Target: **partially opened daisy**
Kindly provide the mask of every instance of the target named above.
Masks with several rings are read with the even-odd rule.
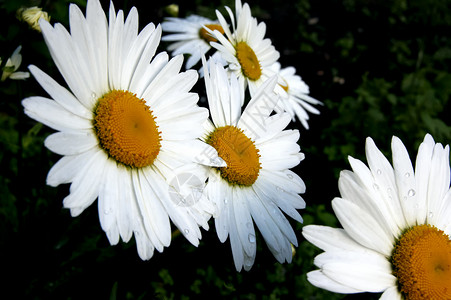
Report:
[[[289,113],[293,121],[295,121],[295,116],[307,130],[309,127],[307,122],[309,118],[308,113],[319,114],[319,110],[311,105],[323,104],[321,102],[309,96],[309,86],[303,81],[299,75],[296,75],[296,69],[292,67],[281,68],[280,63],[276,62],[272,67],[273,71],[278,74],[279,78],[278,84],[276,86],[275,91],[280,97],[279,105],[281,109]]]
[[[211,114],[212,122],[207,122],[204,140],[215,148],[222,159],[227,163],[227,167],[212,168],[205,191],[210,200],[217,206],[217,214],[215,218],[215,227],[220,241],[225,242],[229,236],[236,270],[239,271],[243,268],[248,271],[252,266],[256,255],[256,233],[254,227],[255,222],[268,247],[279,262],[292,262],[292,244],[297,246],[297,240],[294,232],[282,211],[297,221],[302,222],[302,218],[296,209],[305,208],[305,201],[298,195],[305,192],[305,185],[301,178],[289,169],[299,164],[304,157],[298,144],[299,134],[298,130],[284,130],[290,120],[290,116],[286,113],[271,115],[278,99],[273,91],[277,78],[273,77],[263,84],[241,114],[241,94],[237,78],[232,74],[230,79],[222,66],[210,60],[209,72],[205,72],[206,91]]]
[[[35,6],[26,8],[23,7],[19,9],[18,9],[16,14],[19,20],[23,21],[29,24],[30,27],[35,30],[41,32],[41,30],[39,25],[39,21],[42,17],[43,18],[49,22],[50,21],[50,17],[47,12],[43,11],[42,8]]]
[[[380,299],[451,299],[451,204],[449,148],[435,142],[428,133],[419,148],[414,169],[406,149],[398,137],[392,138],[393,167],[375,145],[372,139],[368,138],[366,144],[366,154],[369,167],[359,160],[349,159],[353,171],[341,171],[339,182],[341,198],[335,198],[331,203],[343,229],[312,225],[304,227],[303,234],[307,239],[326,252],[316,256],[314,263],[321,269],[307,273],[307,278],[313,285],[338,293],[353,293],[368,292],[383,293]]]
[[[259,86],[275,73],[270,67],[279,59],[279,53],[272,45],[270,39],[264,38],[266,31],[266,26],[264,22],[258,23],[256,18],[252,17],[249,5],[246,2],[243,6],[240,0],[236,0],[235,6],[236,18],[236,22],[232,11],[226,7],[230,17],[232,25],[232,32],[225,19],[219,11],[216,12],[219,21],[224,31],[225,36],[220,32],[216,30],[212,32],[218,41],[210,44],[219,51],[222,57],[227,63],[228,70],[234,73],[237,77],[243,93],[248,86],[251,96],[254,96]]]
[[[202,55],[206,55],[211,48],[210,42],[218,41],[216,39],[206,28],[210,30],[217,30],[223,34],[224,32],[219,22],[200,16],[192,15],[185,18],[179,18],[171,17],[166,19],[161,25],[164,32],[172,33],[162,37],[162,41],[174,42],[167,47],[168,51],[172,51],[172,55],[185,54],[190,55],[186,62],[186,68],[190,69],[200,61]],[[213,56],[215,57],[219,56],[216,50]]]
[[[17,71],[20,66],[22,62],[22,56],[20,53],[22,46],[18,46],[13,53],[10,58],[8,58],[5,64],[2,68],[2,72],[1,81],[4,81],[9,78],[12,79],[17,80],[21,80],[29,78],[30,75],[29,72],[25,72]],[[1,63],[2,62],[0,58],[0,65]]]
[[[197,245],[201,236],[199,225],[208,228],[207,222],[213,211],[214,207],[200,192],[206,179],[206,172],[194,161],[198,154],[211,147],[197,139],[202,133],[202,125],[208,117],[208,110],[197,106],[198,94],[188,92],[197,80],[198,76],[195,70],[179,73],[184,57],[178,56],[169,61],[166,52],[154,56],[161,36],[161,28],[149,23],[138,35],[138,12],[133,7],[125,21],[123,11],[116,12],[111,2],[108,21],[98,0],[91,0],[87,2],[86,18],[76,5],[70,5],[70,33],[59,23],[53,27],[41,18],[40,25],[51,54],[70,91],[63,87],[35,66],[30,66],[30,70],[36,79],[52,98],[32,97],[23,100],[26,115],[58,131],[47,138],[44,143],[51,151],[64,156],[51,168],[46,181],[52,186],[71,182],[70,193],[63,201],[65,207],[70,209],[72,216],[77,216],[98,198],[98,210],[101,227],[106,233],[111,244],[116,244],[119,240],[128,241],[134,233],[139,254],[142,259],[149,259],[153,254],[155,248],[160,251],[171,242],[170,219],[191,243]],[[191,180],[189,185],[180,185],[179,174]]]

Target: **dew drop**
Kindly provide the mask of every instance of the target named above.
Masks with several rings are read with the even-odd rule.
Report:
[[[381,175],[382,173],[383,172],[379,169],[376,170],[378,171],[376,171],[378,175]]]
[[[377,184],[373,184],[373,186],[374,190],[378,191],[379,190],[379,186]]]
[[[276,189],[277,191],[281,192],[285,192],[281,187],[277,186]]]
[[[287,174],[287,176],[289,179],[293,179],[293,175],[291,174]]]
[[[408,194],[409,197],[413,197],[416,193],[414,189],[410,189],[407,194]]]
[[[431,218],[433,217],[433,212],[430,211],[428,214],[428,217]]]
[[[228,199],[226,198],[224,198],[223,202],[224,200],[224,204],[227,204],[228,203]]]
[[[255,235],[251,233],[248,235],[248,239],[250,243],[255,243],[256,241]]]
[[[410,176],[410,174],[411,173],[407,172],[403,175],[407,178],[411,177]]]
[[[91,95],[92,100],[93,99],[97,99],[98,98],[96,94],[96,93],[93,92]]]
[[[211,160],[210,158],[210,163],[213,165],[218,166],[216,165],[220,165],[222,164],[222,160],[219,158],[212,158]]]
[[[184,229],[184,233],[187,234],[189,233],[189,229]]]
[[[247,222],[246,225],[246,226],[248,229],[252,228],[252,223],[251,222]]]

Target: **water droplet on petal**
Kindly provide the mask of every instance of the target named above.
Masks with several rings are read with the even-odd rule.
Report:
[[[382,173],[383,172],[379,169],[376,170],[378,171],[376,171],[378,175],[381,175]]]
[[[184,233],[187,234],[189,233],[189,229],[184,229]]]
[[[379,186],[377,184],[373,184],[373,186],[374,190],[378,191],[379,190]]]
[[[246,225],[246,226],[248,229],[252,228],[252,223],[251,222],[247,222]]]
[[[291,174],[287,174],[287,176],[289,179],[293,179],[293,175]]]
[[[212,158],[211,160],[210,158],[210,163],[213,165],[221,165],[223,161],[219,158]]]
[[[277,186],[276,189],[277,191],[281,192],[285,192],[281,187]]]
[[[228,203],[228,199],[226,198],[224,198],[223,202],[224,200],[224,204],[227,204]]]
[[[431,218],[433,217],[433,212],[430,211],[428,214],[428,217]]]
[[[410,173],[408,172],[406,172],[404,176],[407,178],[410,177]]]
[[[408,196],[410,197],[413,197],[416,193],[414,189],[410,189],[408,192]]]
[[[249,242],[251,243],[255,243],[256,241],[255,235],[251,233],[248,235]]]
[[[393,199],[392,194],[392,190],[393,189],[389,188],[387,190],[388,197],[390,200]]]
[[[92,100],[93,99],[97,99],[97,97],[96,93],[93,92],[91,95]]]

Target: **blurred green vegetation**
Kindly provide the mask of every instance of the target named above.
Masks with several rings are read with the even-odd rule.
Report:
[[[290,124],[291,128],[299,128],[301,135],[299,143],[307,158],[294,170],[307,182],[307,209],[302,212],[305,224],[339,225],[331,210],[330,201],[339,195],[337,185],[339,171],[348,168],[347,156],[364,159],[365,138],[370,135],[382,151],[390,156],[390,140],[393,134],[399,136],[411,152],[412,160],[425,133],[430,132],[437,141],[448,145],[451,137],[450,105],[451,83],[451,2],[447,0],[397,0],[387,1],[365,0],[288,0],[284,1],[268,0],[263,2],[250,3],[254,16],[267,24],[267,36],[281,54],[280,61],[283,67],[292,66],[310,87],[311,96],[324,102],[319,116],[313,115],[309,122],[311,130],[305,131],[299,123]],[[197,249],[180,237],[173,239],[172,245],[146,262],[139,260],[133,240],[111,247],[99,224],[96,204],[76,218],[72,218],[67,210],[62,208],[62,200],[68,192],[68,186],[52,188],[45,185],[46,174],[59,157],[46,150],[42,143],[51,130],[24,116],[20,101],[25,97],[46,94],[32,78],[22,81],[7,80],[0,83],[0,246],[1,271],[7,276],[2,285],[2,299],[197,299],[200,295],[236,299],[357,299],[358,295],[337,295],[313,287],[306,280],[306,273],[314,268],[313,259],[320,251],[304,240],[301,234],[302,224],[293,224],[300,242],[291,264],[278,264],[259,236],[256,263],[250,272],[237,273],[234,268],[229,242],[223,245],[218,241],[212,224]],[[1,0],[0,53],[2,67],[18,45],[22,45],[23,61],[19,71],[25,71],[28,64],[35,64],[63,84],[40,33],[32,30],[16,18],[15,11],[22,6],[40,6],[51,15],[51,21],[68,25],[68,4],[73,1],[84,8],[86,1]],[[138,7],[141,28],[149,22],[160,23],[167,15],[165,5],[178,3],[181,17],[194,13],[213,18],[215,8],[225,12],[224,5],[234,8],[234,1],[175,0],[171,1],[130,1],[114,1],[116,9],[128,10],[133,6]],[[378,295],[366,294],[367,299],[377,299]],[[102,1],[104,8],[108,8],[109,1]]]

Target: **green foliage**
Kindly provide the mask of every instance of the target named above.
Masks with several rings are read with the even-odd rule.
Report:
[[[309,131],[302,130],[298,122],[289,126],[301,130],[300,144],[307,157],[295,170],[307,183],[306,209],[301,212],[305,224],[319,224],[336,227],[340,226],[331,209],[330,201],[338,195],[337,182],[339,171],[348,167],[347,156],[364,159],[364,141],[369,135],[388,156],[391,136],[398,135],[413,154],[426,133],[430,132],[437,141],[448,144],[451,138],[451,70],[451,41],[449,37],[451,18],[448,1],[406,0],[382,1],[347,0],[312,1],[306,0],[269,1],[250,3],[254,16],[267,24],[267,36],[281,54],[281,66],[295,66],[298,73],[310,87],[311,96],[324,102],[319,116],[311,116]],[[223,245],[217,240],[213,221],[197,249],[179,236],[174,238],[171,246],[162,253],[155,253],[151,261],[143,262],[138,258],[134,240],[111,247],[99,225],[96,204],[74,219],[62,206],[62,201],[68,192],[68,186],[53,188],[46,186],[45,179],[49,169],[60,158],[45,149],[44,142],[51,130],[25,116],[20,101],[26,97],[45,94],[32,77],[24,81],[0,81],[0,217],[0,259],[3,272],[7,275],[2,296],[6,299],[84,299],[88,298],[133,299],[197,299],[203,296],[230,299],[350,299],[354,297],[330,293],[308,284],[306,273],[315,269],[313,260],[321,251],[306,241],[301,234],[303,224],[292,223],[299,241],[291,264],[278,264],[259,235],[256,263],[250,272],[235,272],[229,241]],[[39,5],[49,12],[52,22],[59,22],[68,27],[68,3],[74,2],[84,9],[86,0],[35,1],[20,0],[16,1],[1,1],[0,54],[2,67],[17,46],[22,45],[23,61],[19,71],[26,71],[27,64],[35,64],[64,85],[40,33],[32,30],[14,15],[21,6]],[[114,1],[116,9],[128,11],[133,4],[139,9],[141,29],[148,22],[160,23],[167,15],[164,8],[170,1]],[[178,1],[181,17],[194,13],[214,18],[216,8],[225,13],[224,5],[234,8],[234,1],[193,1]],[[110,1],[101,1],[105,9]],[[365,295],[368,300],[379,295]]]

